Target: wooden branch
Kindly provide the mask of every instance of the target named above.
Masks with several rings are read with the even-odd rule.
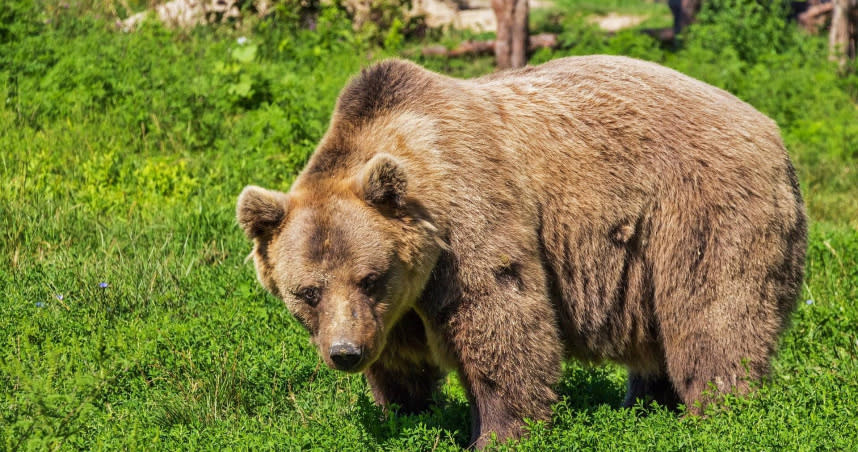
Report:
[[[808,32],[811,33],[815,33],[819,32],[829,18],[834,8],[834,2],[811,5],[808,9],[797,16],[797,20],[800,26]]]
[[[466,41],[461,43],[456,47],[452,49],[448,49],[441,45],[437,45],[426,47],[422,49],[422,55],[428,56],[458,57],[468,55],[485,55],[494,53],[495,45],[495,40],[489,40],[485,41]],[[541,48],[554,48],[558,46],[557,35],[549,33],[543,33],[529,36],[528,51],[533,52]]]

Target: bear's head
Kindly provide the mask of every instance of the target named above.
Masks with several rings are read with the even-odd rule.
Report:
[[[387,334],[403,314],[414,306],[443,247],[437,228],[422,213],[419,202],[409,196],[406,168],[397,158],[387,154],[376,154],[349,177],[325,178],[299,177],[288,194],[251,186],[245,188],[237,201],[237,218],[248,237],[254,241],[253,257],[259,280],[272,294],[282,299],[290,311],[308,331],[327,365],[343,371],[360,372],[377,360],[385,346]]]

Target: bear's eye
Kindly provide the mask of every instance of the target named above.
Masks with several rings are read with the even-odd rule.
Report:
[[[318,303],[320,299],[321,294],[321,290],[317,287],[305,287],[292,292],[294,296],[300,299],[309,305],[315,307]]]
[[[378,288],[380,279],[380,275],[377,273],[372,273],[362,278],[359,284],[361,291],[367,294],[371,294],[375,292]]]

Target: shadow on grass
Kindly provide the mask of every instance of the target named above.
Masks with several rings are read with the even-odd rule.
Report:
[[[369,394],[364,393],[359,396],[358,402],[361,423],[364,427],[376,440],[380,445],[400,437],[407,432],[426,429],[439,430],[447,435],[461,447],[467,447],[470,435],[470,423],[469,406],[466,401],[453,398],[440,393],[436,395],[433,403],[427,411],[417,414],[401,414],[394,411],[387,413],[377,405]]]
[[[468,402],[462,398],[439,393],[428,411],[418,414],[410,415],[393,412],[387,414],[376,404],[368,393],[362,393],[358,400],[360,422],[380,445],[400,437],[415,429],[438,429],[448,434],[461,447],[467,447],[470,435],[470,411]],[[615,410],[621,408],[626,389],[625,380],[619,382],[615,369],[607,367],[588,367],[570,366],[564,370],[560,381],[555,389],[560,399],[569,411],[587,413],[589,418],[605,405]]]
[[[614,409],[620,409],[626,392],[625,380],[618,382],[612,369],[604,366],[592,367],[569,366],[564,371],[556,390],[559,397],[563,400],[571,411],[585,411],[590,413],[595,411],[605,404]]]
[[[623,403],[627,389],[627,375],[620,376],[615,365],[592,367],[580,366],[566,369],[556,389],[559,396],[568,411],[588,414],[588,418],[607,405],[612,410],[623,410]],[[683,412],[677,402],[657,402],[648,396],[643,399],[638,399],[632,408],[632,413],[639,417],[646,417],[664,410],[674,414],[679,414]]]

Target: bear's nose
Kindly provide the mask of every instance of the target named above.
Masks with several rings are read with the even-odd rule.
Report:
[[[330,349],[330,357],[337,369],[345,371],[351,370],[358,364],[361,359],[361,349],[354,344],[349,342],[335,342]]]

